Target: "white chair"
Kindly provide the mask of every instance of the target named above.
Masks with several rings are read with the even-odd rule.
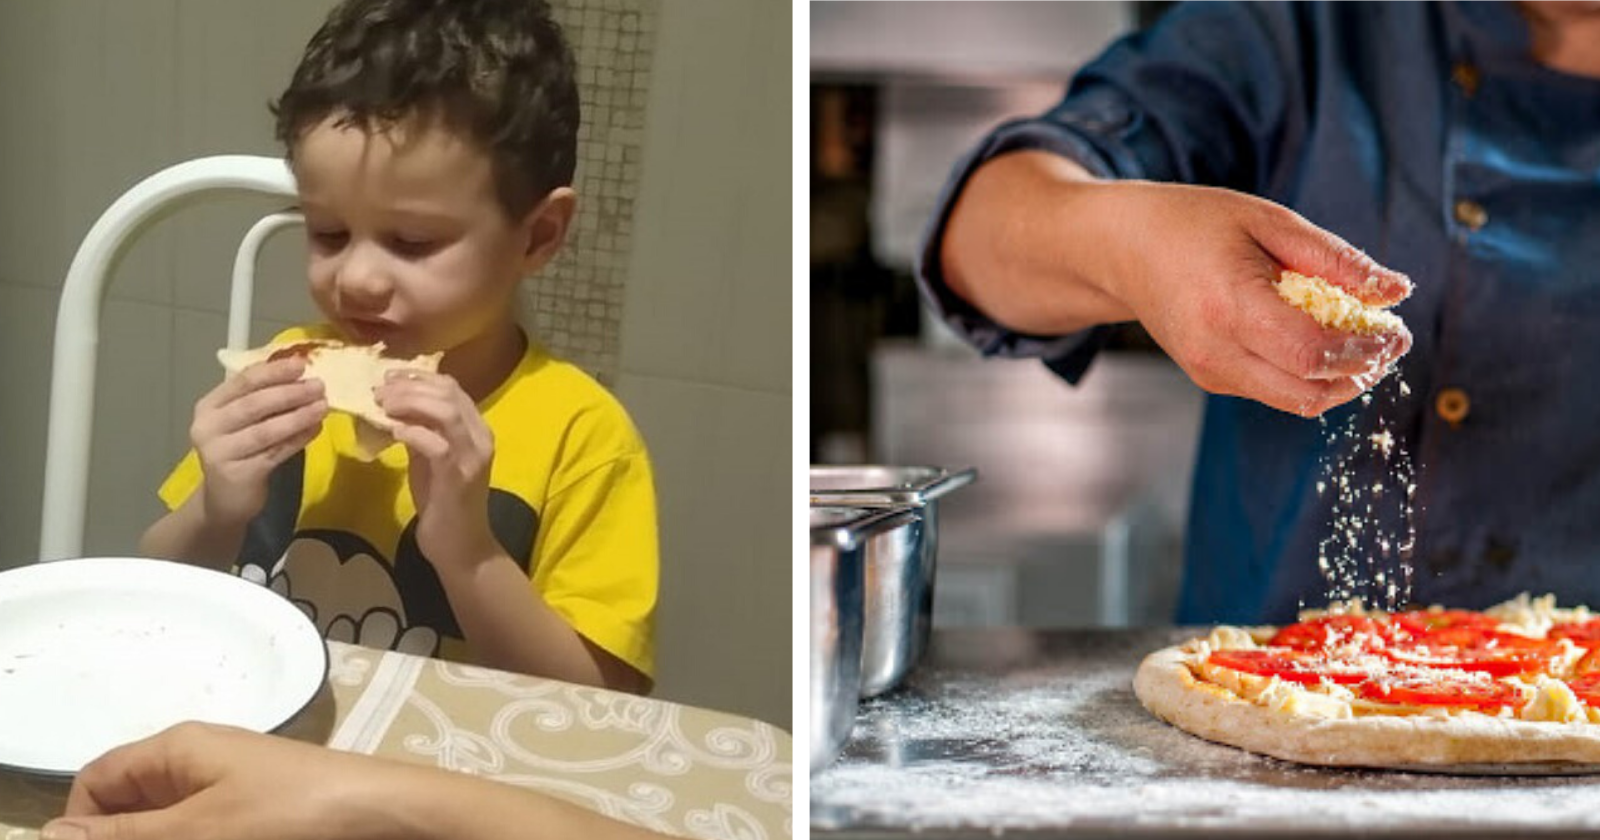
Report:
[[[40,549],[40,561],[82,556],[95,396],[95,378],[101,314],[109,272],[122,248],[154,220],[203,192],[244,190],[291,198],[296,195],[292,174],[283,160],[269,157],[232,155],[197,159],[169,167],[141,181],[115,201],[92,226],[75,255],[65,279],[57,316],[52,366]],[[262,244],[274,231],[304,221],[298,213],[285,212],[266,216],[248,230],[236,255],[232,276],[226,345],[236,350],[248,346],[255,264]]]

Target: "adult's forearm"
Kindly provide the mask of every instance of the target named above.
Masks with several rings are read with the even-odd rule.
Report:
[[[296,840],[490,840],[582,837],[588,840],[640,840],[661,836],[536,792],[443,769],[351,753],[228,727],[190,722],[108,752],[80,771],[67,798],[63,818],[46,825],[42,836],[110,840],[210,840],[220,837]]]
[[[1125,211],[1114,183],[1100,181],[1071,160],[1048,152],[1028,151],[1007,154],[983,164],[970,178],[951,213],[940,250],[942,272],[950,290],[999,324],[1015,331],[1038,335],[1059,335],[1099,324],[1132,320],[1134,316],[1114,287],[1126,246],[1136,247],[1140,221]]]
[[[374,785],[369,800],[380,809],[387,811],[387,817],[374,816],[374,824],[391,826],[376,836],[409,840],[502,840],[513,837],[537,840],[580,837],[589,840],[642,840],[664,836],[626,823],[619,822],[573,804],[503,784],[469,776],[421,768],[406,768],[404,785]]]

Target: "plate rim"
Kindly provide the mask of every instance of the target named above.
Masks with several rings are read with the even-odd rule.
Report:
[[[320,653],[320,675],[313,690],[285,719],[264,732],[273,736],[283,731],[311,706],[327,685],[331,667],[330,656],[326,640],[307,616],[286,599],[266,587],[256,584],[230,572],[169,559],[126,556],[97,556],[41,561],[0,571],[0,576],[28,569],[89,561],[122,565],[165,563],[178,568],[219,575],[236,580],[243,584],[263,591],[283,601],[300,619],[308,624],[321,643],[317,646]],[[0,772],[11,772],[43,780],[60,781],[73,781],[82,770],[64,770],[16,764],[0,759]],[[182,721],[171,726],[177,726],[189,721]],[[244,728],[233,724],[217,724]]]

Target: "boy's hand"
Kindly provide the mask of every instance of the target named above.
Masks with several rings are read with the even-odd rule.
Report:
[[[254,517],[265,504],[269,476],[273,469],[316,438],[328,409],[320,380],[299,380],[306,363],[300,358],[288,358],[254,365],[228,378],[197,402],[190,431],[191,441],[197,452],[204,476],[203,498],[206,519],[214,524],[241,524]]]
[[[379,406],[398,424],[393,433],[395,439],[406,446],[409,454],[409,481],[418,516],[416,536],[419,548],[440,573],[460,571],[503,553],[488,523],[489,476],[494,454],[493,436],[474,403],[451,376],[410,371],[394,371],[374,395]]]

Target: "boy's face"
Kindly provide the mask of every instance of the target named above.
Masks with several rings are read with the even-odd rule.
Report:
[[[309,236],[309,279],[312,296],[325,316],[353,342],[385,342],[396,356],[453,349],[508,329],[514,323],[515,295],[520,278],[538,270],[558,249],[571,211],[569,189],[553,223],[549,198],[522,220],[509,219],[496,199],[489,156],[461,137],[438,125],[409,120],[390,132],[369,132],[357,127],[336,127],[332,117],[302,134],[292,161]]]

